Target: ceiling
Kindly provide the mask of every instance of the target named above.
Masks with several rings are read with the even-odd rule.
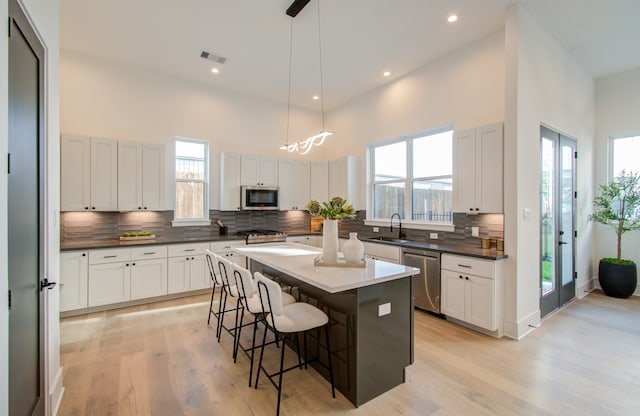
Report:
[[[503,28],[506,8],[518,1],[596,77],[640,67],[640,54],[634,42],[640,37],[640,0],[334,0],[312,1],[293,19],[284,13],[293,0],[60,0],[61,51],[96,57],[193,81],[201,84],[283,102],[288,101],[290,33],[293,29],[291,92],[291,104],[321,110],[321,100],[314,101],[311,97],[320,93],[318,10],[319,3],[325,111],[404,75],[453,50]],[[200,57],[202,50],[228,58],[217,75],[210,73],[214,63]],[[458,23],[450,24],[445,20],[452,11],[459,15]],[[390,77],[382,77],[383,71],[391,71]]]

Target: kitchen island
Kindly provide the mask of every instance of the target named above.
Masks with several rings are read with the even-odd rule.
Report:
[[[321,254],[322,250],[296,243],[275,243],[240,247],[233,249],[248,258],[251,270],[261,272],[291,289],[293,294],[301,301],[309,302],[324,310],[330,317],[331,350],[336,388],[357,407],[405,381],[405,367],[413,363],[413,314],[412,275],[419,273],[419,269],[368,258],[364,267],[320,267],[314,265],[314,259]],[[321,340],[315,338],[310,341],[309,351],[318,351],[321,360],[326,361],[326,347]],[[316,370],[328,379],[328,371],[322,366],[315,366]]]

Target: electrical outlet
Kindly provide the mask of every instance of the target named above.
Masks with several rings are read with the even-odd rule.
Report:
[[[386,304],[382,304],[378,305],[378,315],[379,317],[390,314],[391,312],[391,303],[384,303]]]
[[[378,233],[379,231],[379,227],[373,227],[373,231],[374,233]]]
[[[438,233],[430,233],[430,239],[438,239]]]
[[[479,227],[471,227],[471,232],[473,237],[479,237]]]

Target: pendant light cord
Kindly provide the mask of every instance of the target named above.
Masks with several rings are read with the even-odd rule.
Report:
[[[289,64],[288,87],[287,110],[286,138],[286,144],[288,148],[288,144],[289,146],[288,140],[289,136],[290,114],[290,106],[291,90],[292,68],[292,62],[293,28],[293,18],[291,18],[290,31],[290,39],[289,60]]]
[[[321,34],[320,11],[320,0],[318,0],[317,3],[318,25],[318,36],[319,54],[320,76],[320,86],[321,114],[322,132],[325,132],[324,125],[324,102],[323,79],[323,72],[322,49]]]

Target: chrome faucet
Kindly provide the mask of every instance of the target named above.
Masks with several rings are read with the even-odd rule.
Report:
[[[404,237],[404,233],[403,235],[402,228],[401,217],[399,213],[393,213],[390,219],[390,232],[393,232],[393,219],[396,215],[398,219],[398,224],[399,230],[398,237],[399,239],[403,239]]]

